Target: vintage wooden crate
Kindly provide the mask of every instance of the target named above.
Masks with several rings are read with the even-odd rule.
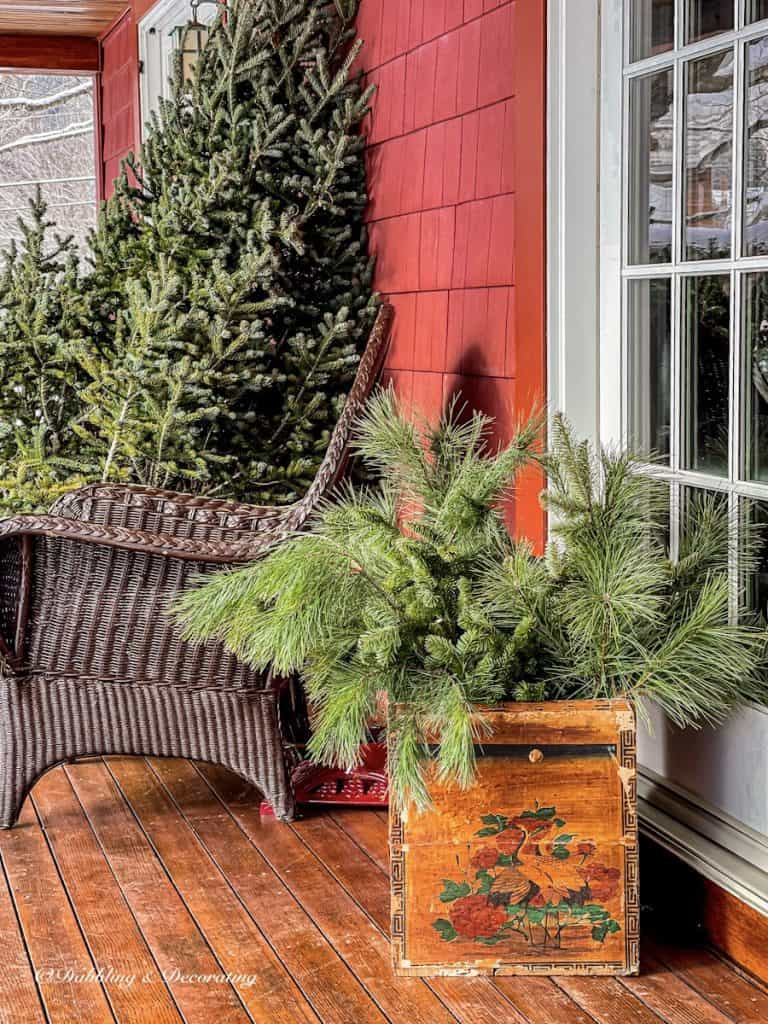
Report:
[[[639,919],[635,763],[636,745],[635,716],[631,704],[623,700],[507,704],[484,713],[493,731],[478,753],[478,779],[469,792],[431,780],[433,808],[422,813],[390,814],[392,885],[392,947],[395,972],[402,975],[505,974],[628,974],[637,972]]]

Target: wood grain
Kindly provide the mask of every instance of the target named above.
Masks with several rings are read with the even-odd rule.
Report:
[[[421,980],[394,978],[391,969],[388,942],[379,929],[345,891],[335,884],[333,877],[316,858],[307,856],[306,847],[293,830],[270,818],[260,818],[258,796],[253,789],[230,774],[218,768],[202,767],[201,772],[230,809],[241,827],[266,858],[287,887],[293,892],[324,934],[334,945],[382,1010],[390,1019],[407,1021],[411,1024],[447,1024],[457,1019]]]
[[[98,762],[68,766],[66,771],[115,876],[160,969],[168,979],[169,988],[187,1024],[253,1024],[233,988],[228,985],[196,983],[191,977],[219,974],[222,969],[193,918],[126,804],[104,764]]]
[[[6,30],[0,30],[0,68],[39,71],[59,71],[78,72],[83,74],[94,73],[99,70],[99,48],[96,40],[70,35],[47,36],[39,35],[22,35],[11,33]]]
[[[0,0],[0,32],[40,34],[66,34],[76,36],[96,37],[106,30],[118,15],[130,5],[127,0],[33,0]]]
[[[122,1024],[144,1024],[148,1002],[153,1008],[153,1024],[183,1024],[183,1019],[176,1008],[143,936],[64,773],[56,770],[44,776],[35,787],[33,799],[67,892],[78,894],[74,909],[96,965],[105,977],[104,987],[116,1015]]]
[[[256,923],[262,930],[322,1020],[328,1024],[384,1024],[386,1019],[327,939],[236,823],[224,806],[211,799],[211,790],[189,762],[154,759],[149,763],[169,793]]]
[[[45,1018],[32,967],[27,953],[7,880],[3,871],[0,881],[0,960],[0,1024],[43,1024]]]
[[[616,978],[572,977],[555,978],[555,983],[588,1014],[601,1024],[626,1024],[630,1021],[634,1024],[657,1024],[663,1019],[632,993],[626,990]]]
[[[648,954],[644,953],[642,959],[642,967],[641,976],[621,979],[621,983],[650,1008],[670,1024],[728,1024],[730,1018],[714,1006],[688,985],[685,981]]]
[[[107,762],[110,771],[135,814],[159,859],[174,880],[176,888],[221,965],[216,973],[227,972],[242,1003],[254,1019],[272,1024],[316,1024],[316,1017],[293,979],[229,886],[216,865],[202,848],[185,823],[157,778],[142,759],[114,758]]]
[[[683,948],[654,942],[646,942],[649,952],[724,1014],[740,1024],[763,1024],[768,1018],[768,994],[735,971],[731,965],[704,949]]]
[[[12,887],[0,876],[0,1024],[67,1024],[109,1021],[118,1024],[246,1024],[269,1019],[253,1000],[249,1012],[231,985],[190,983],[189,974],[216,973],[224,962],[251,957],[262,935],[279,967],[279,992],[300,992],[317,1024],[607,1024],[763,1024],[768,1018],[768,994],[758,983],[710,951],[677,941],[644,939],[641,976],[621,978],[460,977],[435,979],[393,978],[387,957],[388,936],[386,823],[380,811],[348,808],[318,811],[291,826],[258,818],[259,795],[231,774],[181,761],[116,761],[111,767],[125,787],[125,797],[101,758],[49,772],[36,787],[18,828],[0,835],[0,856]],[[47,1021],[33,976],[33,964],[71,964],[73,956],[82,968],[149,964],[149,970],[179,972],[164,990],[151,982],[139,987],[134,1003],[111,981],[44,986]],[[655,900],[655,924],[663,935],[663,910],[670,900]],[[676,925],[679,913],[669,913],[665,925]],[[756,941],[753,955],[760,957],[763,947]],[[233,922],[232,934],[220,922]]]
[[[51,1024],[63,1024],[78,1021],[84,1024],[113,1024],[114,1019],[105,993],[98,981],[90,980],[96,969],[85,942],[31,804],[27,801],[15,829],[0,833],[0,851],[17,909],[24,938],[35,970],[46,1011]]]
[[[703,880],[703,926],[710,941],[728,956],[764,982],[768,982],[768,959],[765,954],[768,949],[768,919],[732,895],[708,880]]]
[[[633,708],[627,701],[619,700],[507,705],[481,714],[490,729],[478,757],[476,779],[467,791],[440,780],[435,770],[428,779],[433,806],[420,814],[411,809],[391,815],[392,933],[393,964],[398,974],[430,977],[453,974],[629,974],[637,972],[638,948],[637,826],[635,784],[635,728]]]
[[[348,831],[342,836],[335,836],[329,817],[319,815],[295,824],[294,828],[346,888],[385,931],[388,927],[388,871],[382,873],[382,893],[359,857],[362,852],[375,861],[382,856],[382,840],[386,847],[386,824],[379,814],[344,809],[344,814],[333,813],[334,822],[339,828],[341,820],[357,836],[359,851],[349,844]],[[493,978],[442,978],[430,980],[430,985],[449,1006],[456,1004],[455,1010],[463,1021],[468,1007],[473,1006],[481,1019],[504,1019],[510,1013],[531,1024],[550,1024],[561,1019],[572,1024],[591,1024],[592,1019],[548,979],[505,977]],[[505,1007],[491,991],[502,994],[511,1007]]]

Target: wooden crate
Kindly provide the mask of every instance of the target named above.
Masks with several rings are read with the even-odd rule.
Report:
[[[398,975],[511,974],[628,974],[637,972],[639,918],[636,801],[636,738],[634,710],[626,700],[508,704],[484,713],[493,732],[478,750],[478,779],[468,792],[431,779],[432,810],[390,815],[392,883],[392,946],[395,971]]]

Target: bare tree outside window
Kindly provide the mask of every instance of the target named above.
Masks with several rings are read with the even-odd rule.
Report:
[[[0,73],[0,248],[6,249],[12,239],[19,236],[17,217],[28,212],[28,199],[33,196],[38,184],[49,207],[49,214],[61,233],[71,233],[83,251],[96,216],[93,86],[93,78],[62,75]]]

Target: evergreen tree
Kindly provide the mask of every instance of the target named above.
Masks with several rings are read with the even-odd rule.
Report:
[[[81,467],[71,452],[69,425],[78,408],[78,391],[82,378],[72,351],[82,331],[86,309],[82,299],[76,249],[70,236],[50,235],[54,225],[47,217],[47,208],[39,192],[30,203],[29,223],[19,218],[22,240],[2,255],[3,267],[0,276],[0,510],[4,513],[31,510],[45,510],[61,493],[81,482]]]
[[[0,409],[0,509],[44,509],[57,494],[84,480],[132,481],[268,503],[295,501],[311,483],[350,385],[376,311],[363,219],[366,196],[363,136],[359,132],[371,96],[351,69],[359,48],[352,26],[358,0],[231,0],[215,25],[190,81],[177,58],[170,99],[162,101],[139,159],[131,155],[91,239],[91,267],[79,271],[70,240],[49,240],[52,226],[38,200],[21,249],[11,248],[0,288],[0,319],[5,324]]]
[[[90,302],[94,327],[83,363],[110,357],[134,333],[136,282],[151,296],[165,280],[163,343],[143,343],[131,356],[143,390],[142,406],[164,408],[172,390],[186,413],[167,424],[166,441],[179,460],[166,460],[161,477],[168,486],[187,485],[192,477],[208,490],[277,502],[294,500],[310,483],[325,448],[375,313],[362,216],[366,200],[363,139],[359,132],[370,94],[349,71],[359,48],[352,27],[357,2],[328,5],[317,0],[233,0],[213,30],[191,81],[184,81],[178,60],[170,100],[162,101],[138,162],[130,157],[114,196],[104,207],[94,239]],[[110,462],[110,473],[132,477],[142,441],[131,438],[132,457]],[[167,360],[183,365],[188,386],[178,391],[182,375]],[[94,442],[101,451],[101,423]]]

